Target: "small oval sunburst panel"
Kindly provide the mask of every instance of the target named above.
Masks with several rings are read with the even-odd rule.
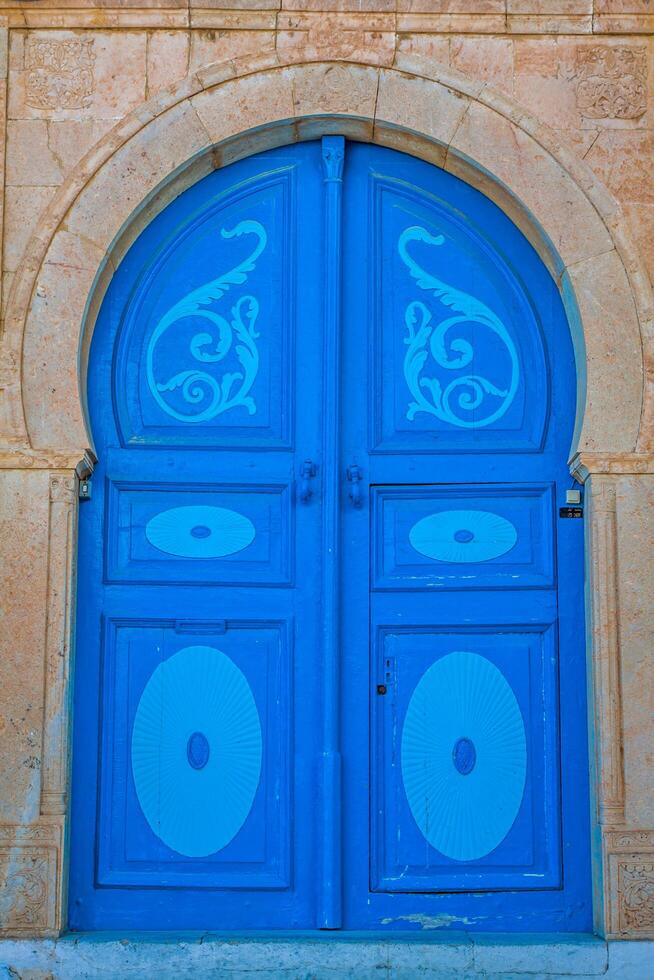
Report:
[[[242,827],[250,812],[260,779],[262,754],[262,737],[259,715],[251,689],[241,670],[220,650],[207,646],[188,646],[160,664],[152,674],[141,696],[134,719],[131,748],[132,769],[138,800],[150,828],[171,850],[188,857],[206,857],[226,847]]]
[[[233,510],[212,506],[186,506],[167,509],[150,519],[144,530],[148,541],[159,550],[175,556],[193,558],[221,558],[240,552],[251,544],[256,534],[253,524],[247,517]]]
[[[432,514],[418,521],[411,529],[409,536],[411,545],[418,553],[433,559],[446,562],[476,562],[490,560],[504,555],[513,548],[517,540],[516,528],[508,519],[487,511],[473,510],[450,510]]]
[[[486,856],[504,840],[516,819],[524,794],[526,767],[526,739],[524,723],[515,695],[500,670],[485,657],[469,652],[452,652],[434,663],[420,679],[409,702],[402,733],[402,777],[411,812],[424,837],[440,853],[456,861],[472,861]]]

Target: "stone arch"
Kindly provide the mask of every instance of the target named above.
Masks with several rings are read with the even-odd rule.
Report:
[[[393,67],[343,61],[283,61],[272,52],[258,58],[225,62],[203,69],[131,113],[89,152],[57,193],[29,244],[9,295],[6,324],[7,357],[18,375],[9,389],[11,441],[30,450],[82,455],[91,442],[84,408],[86,355],[98,306],[117,263],[144,224],[173,197],[210,170],[259,150],[334,132],[404,150],[447,169],[481,190],[507,212],[536,248],[560,286],[572,328],[581,388],[573,452],[626,453],[649,449],[654,438],[654,400],[644,381],[652,369],[653,307],[649,282],[627,232],[619,206],[586,165],[545,127],[508,98],[460,74],[414,57],[397,54]]]

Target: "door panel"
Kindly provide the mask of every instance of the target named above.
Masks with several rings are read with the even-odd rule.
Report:
[[[107,582],[181,585],[187,583],[233,585],[291,585],[293,548],[292,488],[289,484],[181,483],[112,481],[107,484]]]
[[[373,567],[373,589],[398,589],[407,590],[550,587],[555,584],[553,525],[553,487],[518,484],[499,484],[455,486],[444,485],[394,486],[371,487]]]
[[[226,888],[282,888],[290,885],[289,818],[290,807],[289,700],[290,655],[288,623],[169,621],[108,620],[104,630],[104,666],[101,697],[104,726],[99,822],[108,832],[100,837],[97,881],[100,886]]]
[[[295,260],[298,163],[280,161],[272,171],[247,174],[251,167],[241,168],[244,177],[228,181],[213,180],[215,187],[206,193],[196,214],[187,206],[183,227],[169,222],[121,317],[120,341],[117,352],[117,412],[121,439],[125,444],[279,448],[291,446],[294,393],[292,374],[295,278],[298,268]]]
[[[80,512],[81,544],[75,754],[70,920],[72,928],[258,928],[313,927],[315,827],[306,817],[313,804],[312,776],[320,750],[314,706],[319,699],[319,625],[314,611],[322,590],[314,559],[320,548],[321,500],[317,492],[302,502],[295,491],[304,460],[314,455],[321,439],[320,258],[318,243],[303,234],[309,220],[321,220],[320,147],[313,144],[252,158],[204,179],[169,205],[136,240],[111,283],[97,323],[89,369],[90,412],[99,455],[93,498]],[[313,319],[312,333],[296,331],[298,311]]]
[[[474,211],[467,214],[433,189],[411,181],[411,168],[388,167],[380,174],[371,158],[368,171],[369,239],[373,263],[369,313],[375,336],[373,357],[376,383],[369,389],[374,451],[414,453],[537,450],[541,445],[545,424],[549,380],[535,312],[508,257],[485,237],[494,229],[478,228]],[[466,188],[458,194],[464,207],[475,193]]]
[[[369,813],[368,827],[345,820],[345,918],[356,928],[570,929],[590,927],[588,850],[587,837],[585,723],[578,699],[585,686],[583,631],[581,522],[556,519],[571,481],[566,464],[575,415],[575,371],[569,331],[555,285],[523,236],[489,200],[442,171],[383,149],[357,146],[348,149],[345,176],[344,390],[368,392],[343,418],[343,466],[357,465],[363,477],[363,505],[356,509],[344,498],[343,630],[349,641],[344,647],[344,744],[370,756],[368,777],[351,763],[348,773],[349,812]],[[365,289],[358,274],[361,268],[370,269]],[[367,697],[369,719],[359,711]],[[369,645],[368,663],[360,654]]]
[[[372,879],[375,891],[427,891],[525,889],[560,885],[560,829],[558,816],[557,699],[557,652],[554,625],[501,626],[489,608],[490,626],[458,629],[445,626],[380,626],[376,632],[376,676],[384,676],[387,694],[374,697],[375,732],[373,754],[374,841]]]

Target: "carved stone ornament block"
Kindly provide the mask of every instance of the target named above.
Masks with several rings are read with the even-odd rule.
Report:
[[[53,110],[88,108],[94,88],[94,64],[93,39],[75,39],[56,41],[33,37],[28,42],[26,53],[26,103],[35,108]]]
[[[577,108],[584,117],[598,119],[636,119],[643,115],[647,106],[647,65],[645,48],[619,47],[610,46],[592,47],[578,47],[576,53],[577,97]]]
[[[646,862],[619,861],[618,868],[619,917],[619,925],[621,930],[643,930],[650,931],[654,930],[654,860]]]
[[[604,841],[609,879],[610,912],[608,930],[611,935],[624,937],[635,936],[646,938],[654,937],[654,830],[616,830],[605,833]]]
[[[52,837],[49,827],[5,827],[0,828],[0,935],[22,935],[54,934],[57,927],[57,880],[58,850],[56,845],[43,843],[43,838]]]

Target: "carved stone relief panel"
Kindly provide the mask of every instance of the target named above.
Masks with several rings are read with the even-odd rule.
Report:
[[[0,825],[0,935],[43,934],[53,934],[58,926],[57,874],[61,834],[59,825],[24,826]]]
[[[54,41],[41,38],[31,38],[28,42],[26,52],[27,85],[26,90],[26,103],[34,108],[55,110],[85,108],[89,107],[94,87],[94,39],[70,39]]]
[[[654,832],[645,830],[607,832],[604,840],[609,876],[610,911],[608,928],[611,935],[626,936],[635,934],[644,938],[654,936]]]
[[[645,113],[647,106],[647,64],[645,47],[612,46],[590,47],[577,47],[576,56],[577,88],[576,93],[577,107],[582,116],[595,119],[637,119]]]
[[[647,862],[620,861],[618,865],[618,890],[620,897],[619,912],[620,918],[619,922],[621,930],[654,930],[654,860]]]

